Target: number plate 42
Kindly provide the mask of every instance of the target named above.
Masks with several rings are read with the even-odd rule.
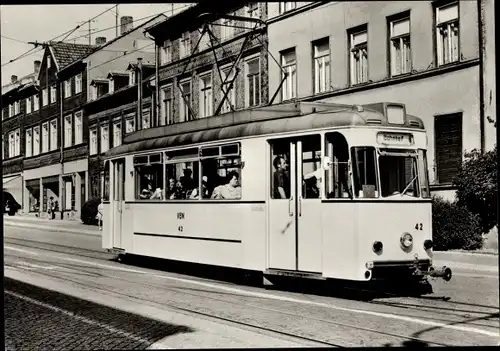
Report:
[[[416,223],[415,226],[415,230],[417,230],[422,231],[423,229],[423,224],[421,223]]]

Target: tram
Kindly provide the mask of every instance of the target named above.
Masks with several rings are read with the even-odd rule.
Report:
[[[103,248],[121,255],[130,254],[214,266],[230,267],[262,273],[266,285],[279,275],[316,279],[332,279],[362,282],[406,278],[424,281],[427,276],[451,279],[451,268],[432,266],[432,214],[426,151],[427,137],[422,119],[406,113],[404,104],[383,102],[366,105],[348,105],[298,102],[233,112],[219,116],[138,131],[128,135],[122,145],[108,150],[105,157],[109,181],[104,197]]]

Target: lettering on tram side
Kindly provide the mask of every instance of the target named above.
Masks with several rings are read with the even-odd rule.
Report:
[[[418,230],[422,231],[423,229],[423,224],[421,223],[416,223],[415,228],[417,230]]]
[[[177,215],[177,219],[181,220],[185,219],[185,213],[181,212],[178,212]],[[183,232],[183,227],[184,226],[180,225],[179,224],[178,229],[179,232]]]

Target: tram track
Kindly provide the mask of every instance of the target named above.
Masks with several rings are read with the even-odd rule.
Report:
[[[439,346],[446,346],[447,344],[435,342],[409,336],[392,333],[381,332],[377,330],[356,325],[318,318],[301,314],[295,314],[291,312],[278,309],[269,308],[252,304],[237,302],[211,296],[210,299],[227,304],[244,306],[248,308],[277,313],[291,317],[298,318],[306,318],[311,321],[344,327],[381,335],[398,338],[408,342],[419,343],[424,343]],[[99,275],[119,280],[128,283],[146,285],[154,289],[176,291],[181,294],[185,294],[202,299],[207,299],[207,295],[198,294],[186,291],[186,289],[171,287],[165,288],[164,285],[142,282],[135,280],[128,279],[110,274],[100,273]],[[455,317],[466,318],[468,315],[456,314],[451,313],[452,311],[459,312],[455,308],[396,303],[376,301],[364,302],[370,304],[386,305],[390,307],[412,309],[423,311],[422,308],[429,308],[435,310],[430,312],[436,313],[436,309],[441,310],[439,313],[449,310],[451,315]],[[248,323],[236,320],[181,307],[176,305],[168,304],[169,307],[182,311],[218,319],[218,320],[261,329],[271,332],[282,333],[282,335],[289,335],[285,332],[269,328],[264,328]],[[54,244],[46,244],[56,246],[56,249],[41,248],[32,245],[38,241],[31,241],[27,246],[24,242],[20,244],[10,241],[11,244],[55,252],[68,253],[61,249],[67,246]],[[104,288],[72,279],[46,273],[46,275],[59,279],[63,279],[95,289],[102,289]],[[96,273],[88,271],[93,267],[79,265],[55,263],[58,265],[67,266],[71,266],[79,270],[81,274],[85,275],[83,271],[94,274]],[[307,340],[311,342],[318,342],[323,345],[328,346],[343,346],[341,345],[322,340],[317,340],[304,336],[302,340]],[[458,322],[452,319],[439,319],[431,316],[430,319],[447,323]],[[123,293],[118,293],[129,298],[136,298],[153,303],[156,303],[153,301]],[[490,328],[495,328],[495,326],[476,322],[469,324]],[[80,251],[99,253],[97,250],[84,249]],[[96,259],[95,255],[79,255],[79,256]],[[489,312],[475,312],[475,314],[484,315]],[[494,309],[494,306],[482,306],[483,308]],[[443,301],[448,306],[455,302]],[[412,314],[405,314],[405,316],[412,317]],[[109,289],[107,291],[117,292]],[[297,337],[294,333],[292,336]],[[214,294],[218,293],[214,290]]]
[[[391,338],[396,338],[406,342],[440,346],[446,346],[447,344],[427,340],[404,335],[384,332],[378,330],[340,322],[318,318],[308,315],[298,314],[278,309],[262,307],[257,305],[239,302],[229,301],[225,299],[210,297],[209,299],[214,301],[216,300],[228,304],[244,306],[248,308],[261,310],[297,318],[298,319],[305,318],[310,321],[349,328],[377,335],[384,335]],[[324,346],[329,346],[344,347],[347,346],[329,341],[316,339],[307,336],[294,334],[272,328],[263,327],[254,323],[250,323],[221,316],[216,316],[212,313],[207,313],[195,310],[196,309],[182,307],[171,303],[161,303],[160,306],[167,306],[176,310],[203,316],[217,320],[266,331],[300,339],[305,341],[318,343]],[[100,290],[109,293],[118,294],[123,297],[140,300],[149,303],[158,304],[150,299],[145,299],[136,295],[132,295],[87,282],[44,272],[43,275],[78,284],[94,290]],[[145,285],[153,289],[168,290],[176,290],[180,293],[190,295],[200,299],[200,300],[207,299],[207,294],[203,295],[185,291],[185,289],[172,288],[172,287],[167,288],[163,285],[142,282],[141,285]],[[111,277],[129,283],[138,284],[138,281],[101,273],[104,278]],[[80,266],[76,267],[80,270],[84,267]]]

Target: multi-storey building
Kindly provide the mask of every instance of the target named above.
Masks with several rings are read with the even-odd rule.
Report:
[[[30,205],[24,202],[23,195],[23,162],[26,148],[32,153],[32,145],[33,141],[31,133],[29,139],[25,139],[25,125],[26,117],[31,115],[39,110],[39,100],[32,98],[38,94],[39,88],[37,78],[40,67],[40,61],[34,61],[34,72],[19,79],[17,76],[11,76],[11,83],[2,87],[2,160],[3,190],[12,194],[18,203],[25,207]]]
[[[101,196],[104,182],[104,168],[102,156],[108,149],[121,143],[123,133],[131,129],[135,130],[135,124],[137,93],[137,80],[135,76],[134,61],[141,57],[143,64],[144,74],[150,75],[154,73],[155,51],[154,42],[143,35],[143,29],[165,20],[167,16],[159,15],[136,27],[132,26],[133,18],[127,15],[121,18],[120,36],[106,42],[106,38],[98,37],[96,42],[98,49],[86,55],[81,56],[65,69],[62,74],[81,66],[85,65],[88,78],[84,87],[88,93],[86,101],[80,101],[78,111],[84,119],[82,140],[85,146],[84,164],[88,177],[88,198]],[[147,99],[151,96],[151,90],[144,87],[143,92],[145,106],[152,103]],[[148,115],[152,118],[151,108],[146,108],[142,116],[146,119]],[[67,114],[68,122],[68,134],[71,127],[71,114]],[[73,124],[77,122],[75,113]],[[74,145],[68,144],[70,150]]]
[[[86,151],[81,141],[81,127],[76,129],[77,133],[68,132],[65,122],[64,113],[72,113],[76,106],[86,99],[86,91],[82,89],[86,81],[85,66],[78,66],[72,71],[62,75],[61,71],[77,58],[96,49],[92,46],[59,42],[44,43],[45,48],[38,77],[39,85],[39,91],[26,99],[27,113],[23,124],[24,128],[25,146],[23,164],[24,191],[23,193],[24,211],[46,213],[50,198],[58,202],[58,208],[61,218],[74,215],[82,200],[80,193],[85,200],[85,169],[78,160]],[[71,144],[76,146],[71,151],[66,150],[65,146]]]
[[[267,104],[270,98],[267,85],[268,56],[266,51],[267,39],[264,22],[267,17],[267,3],[248,3],[241,1],[234,1],[223,4],[205,0],[199,4],[147,29],[146,33],[153,36],[159,51],[157,77],[150,77],[158,90],[159,99],[156,107],[158,120],[154,125],[167,125],[205,118],[239,109],[255,107]],[[210,18],[199,17],[205,13],[228,14],[223,19],[215,15]]]
[[[283,84],[280,95],[281,101],[291,100],[335,102],[350,104],[366,104],[379,101],[392,101],[406,104],[407,112],[423,118],[428,134],[430,180],[435,193],[453,198],[452,180],[461,162],[465,150],[492,147],[495,141],[490,124],[486,122],[482,107],[481,65],[483,58],[480,54],[480,23],[478,1],[424,1],[410,2],[300,2],[268,3],[268,30],[270,55],[280,58],[281,67],[272,67],[269,71],[269,86],[272,91],[280,86],[285,71],[289,73]]]

